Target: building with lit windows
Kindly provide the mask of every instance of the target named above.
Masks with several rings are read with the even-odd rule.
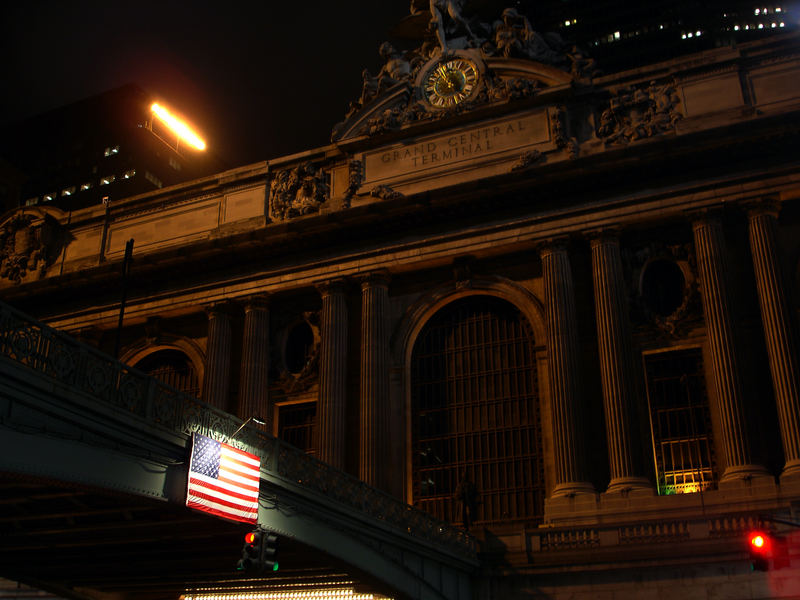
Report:
[[[66,211],[99,205],[105,197],[114,200],[147,192],[222,170],[224,164],[213,155],[199,151],[180,141],[151,110],[154,100],[136,85],[130,84],[23,121],[11,126],[4,132],[0,155],[13,169],[3,179],[3,207],[7,209],[23,206],[52,205]]]
[[[367,484],[470,534],[479,548],[468,594],[445,586],[430,598],[798,598],[800,593],[800,389],[797,340],[800,299],[800,36],[790,31],[610,71],[595,59],[540,32],[517,9],[506,9],[491,22],[413,2],[407,27],[430,24],[424,43],[409,51],[383,46],[384,67],[376,75],[365,73],[363,89],[325,147],[231,170],[118,202],[110,217],[94,206],[70,212],[42,202],[7,214],[2,226],[1,297],[42,321],[110,354],[119,338],[121,361],[241,419],[260,416],[268,432]],[[767,531],[777,542],[764,570],[752,569],[746,539],[753,529]],[[123,325],[118,329],[120,271],[127,239],[136,240]],[[370,583],[381,595],[405,597],[395,579]],[[266,576],[250,592],[277,593]],[[219,589],[241,591],[232,577]]]

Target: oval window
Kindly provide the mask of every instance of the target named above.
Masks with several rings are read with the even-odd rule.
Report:
[[[644,300],[649,309],[656,315],[666,317],[673,314],[683,303],[685,287],[685,280],[682,270],[674,261],[666,259],[658,259],[649,263],[645,269],[642,279],[641,293]]]
[[[308,322],[302,321],[293,326],[289,332],[286,343],[285,352],[285,361],[287,370],[293,374],[298,374],[302,372],[308,361],[309,356],[314,343],[314,337],[313,332]]]

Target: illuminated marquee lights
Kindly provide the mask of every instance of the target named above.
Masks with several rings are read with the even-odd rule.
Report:
[[[166,108],[154,102],[151,107],[151,111],[180,139],[184,141],[197,150],[206,150],[206,144],[191,128],[188,124],[170,113]]]
[[[193,594],[188,594],[181,596],[181,600],[375,600],[375,596],[371,594],[356,593],[352,588],[340,588],[336,589],[323,589],[284,591],[266,592],[215,593],[205,594],[201,593]]]

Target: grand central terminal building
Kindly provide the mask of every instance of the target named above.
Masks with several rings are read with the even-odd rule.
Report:
[[[263,431],[475,537],[479,558],[472,585],[475,598],[799,598],[800,590],[800,389],[797,336],[800,285],[800,38],[791,32],[609,72],[576,47],[561,46],[509,8],[492,24],[476,23],[455,11],[432,9],[427,39],[413,51],[382,45],[383,68],[376,76],[365,71],[363,88],[326,146],[68,213],[46,204],[13,208],[0,222],[0,294],[5,303],[222,411],[264,421]],[[766,571],[752,570],[745,538],[756,527],[782,540],[785,556],[772,558]],[[120,328],[120,283],[129,239],[124,319]]]

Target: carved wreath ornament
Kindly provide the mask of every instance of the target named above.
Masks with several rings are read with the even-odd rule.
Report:
[[[329,199],[330,189],[325,177],[325,173],[319,170],[311,162],[306,162],[295,167],[278,172],[271,185],[270,192],[270,215],[273,220],[278,221],[319,212],[321,205]]]
[[[43,221],[37,228],[33,226],[34,219],[31,215],[20,214],[7,221],[0,230],[0,276],[19,284],[28,273],[39,267],[43,271],[46,267],[46,232]]]
[[[617,144],[627,144],[634,141],[673,131],[676,123],[683,116],[678,109],[680,102],[676,89],[672,84],[657,85],[653,81],[646,89],[628,89],[620,90],[616,97],[612,98],[607,109],[603,110],[597,132],[598,136],[604,140],[606,145]]]

